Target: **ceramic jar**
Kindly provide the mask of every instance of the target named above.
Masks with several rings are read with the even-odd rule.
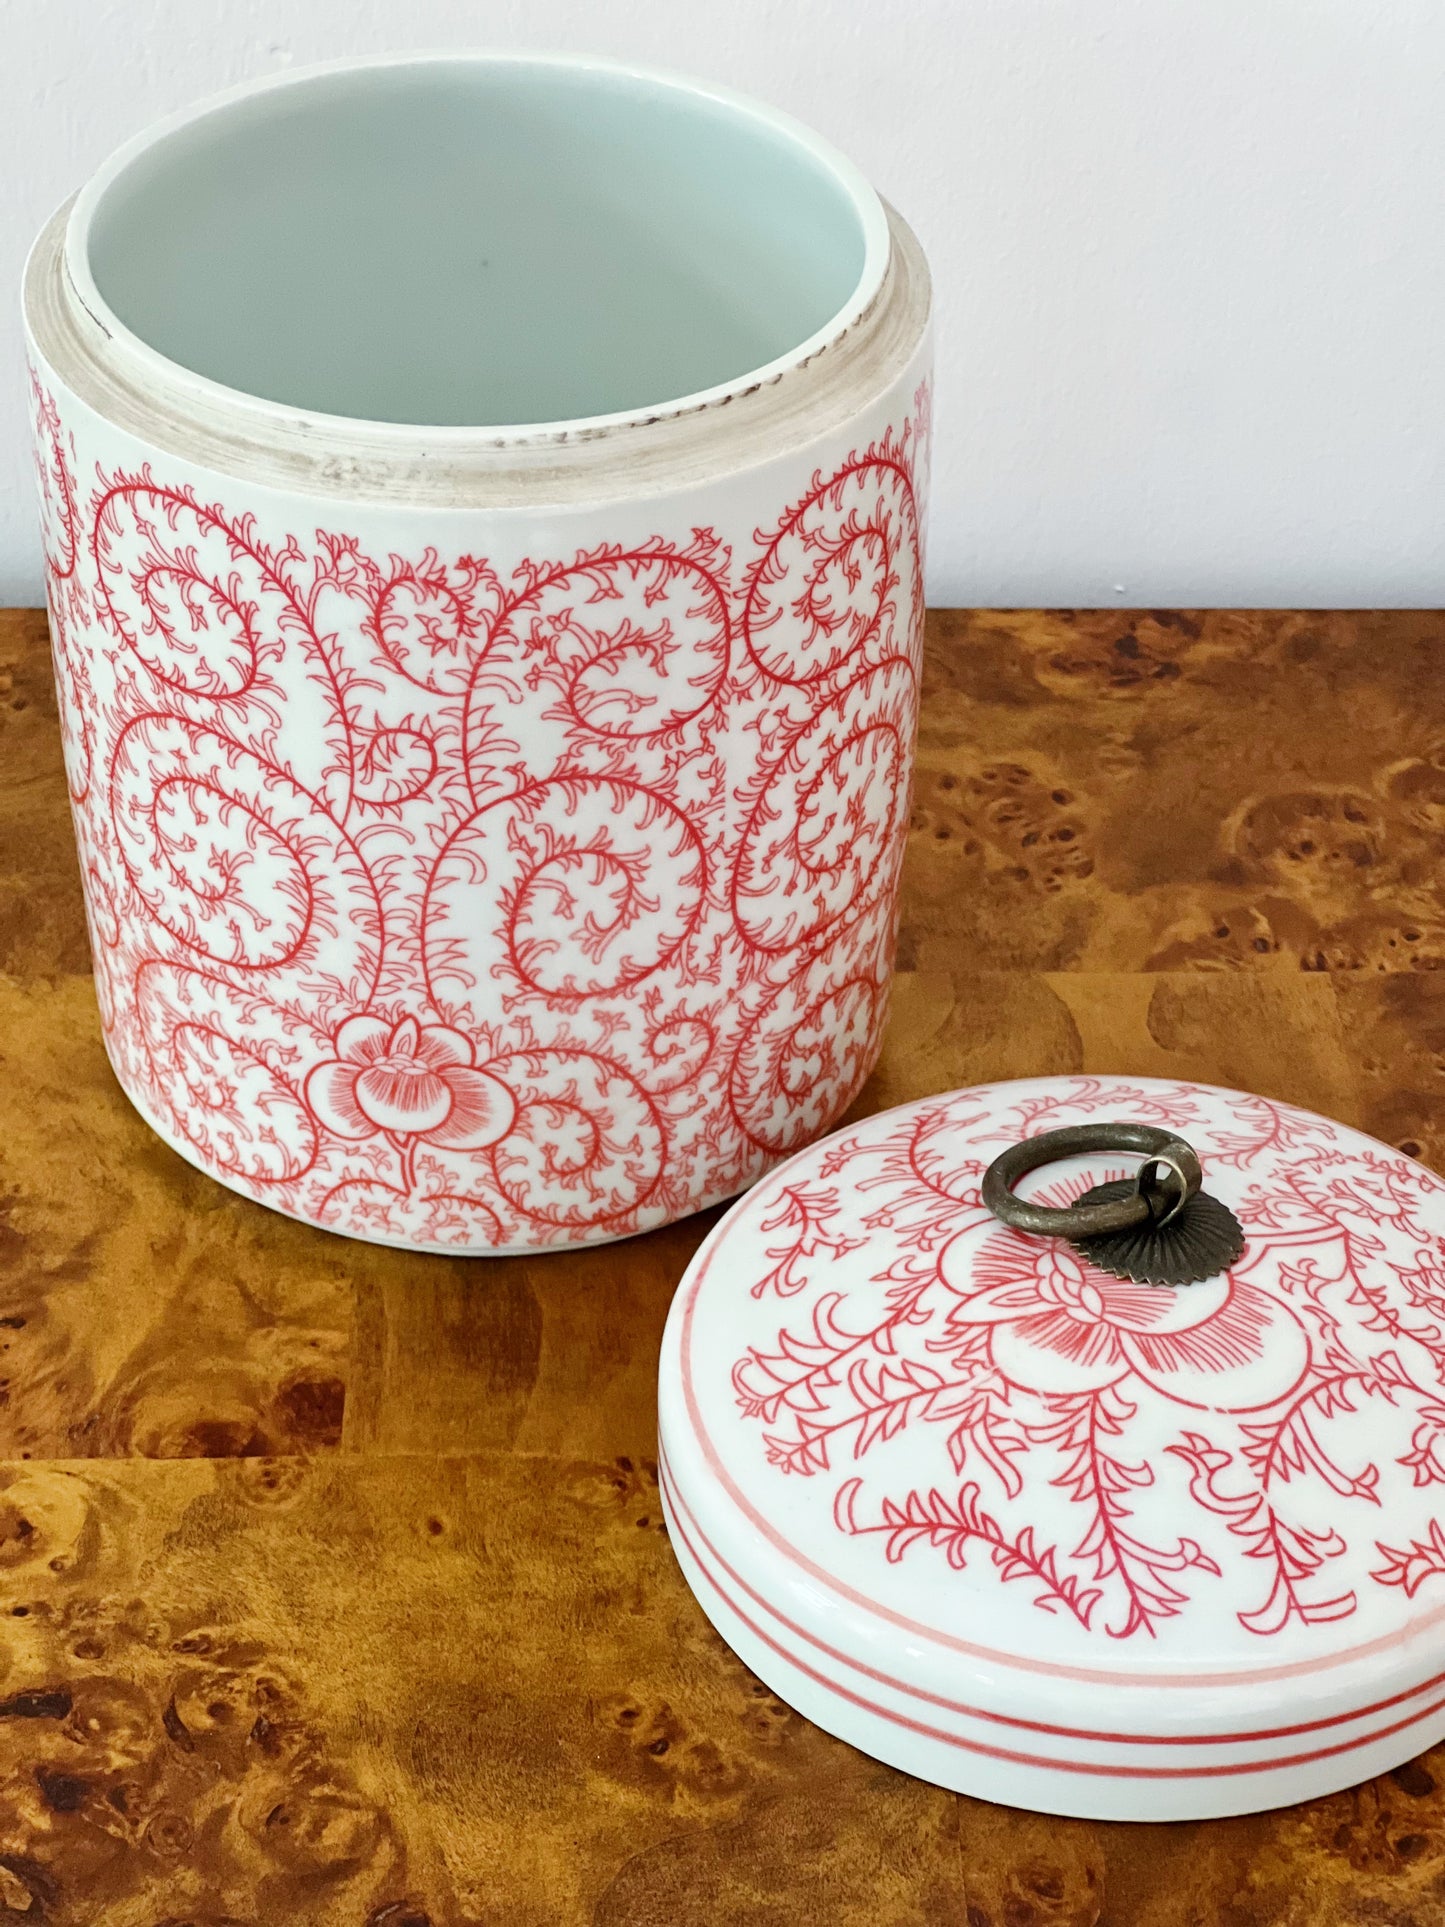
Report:
[[[738,1191],[832,1122],[869,1074],[886,1013],[917,704],[929,391],[928,275],[914,239],[847,162],[793,122],[728,94],[601,63],[462,56],[355,64],[284,76],[183,114],[123,148],[42,234],[26,272],[26,308],[55,663],[104,1036],[120,1084],[161,1138],[224,1184],[292,1216],[379,1243],[485,1252],[588,1243],[638,1233]]]

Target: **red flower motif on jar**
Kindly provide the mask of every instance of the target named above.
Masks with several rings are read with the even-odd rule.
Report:
[[[1176,1290],[1121,1280],[1092,1266],[1068,1243],[1003,1231],[990,1235],[968,1264],[959,1245],[953,1284],[949,1250],[944,1252],[940,1275],[961,1296],[947,1316],[950,1328],[988,1327],[991,1360],[1007,1380],[1043,1396],[1094,1392],[1133,1375],[1183,1406],[1236,1412],[1263,1409],[1287,1397],[1302,1382],[1310,1363],[1309,1339],[1293,1312],[1279,1300],[1230,1274]]]
[[[395,1138],[415,1139],[440,1148],[462,1151],[484,1149],[496,1143],[510,1131],[516,1111],[512,1093],[498,1079],[475,1067],[473,1045],[461,1032],[444,1025],[422,1025],[410,1015],[393,1024],[380,1017],[362,1014],[346,1020],[335,1035],[337,1057],[317,1065],[306,1078],[305,1097],[320,1124],[343,1139],[360,1140],[383,1132]]]

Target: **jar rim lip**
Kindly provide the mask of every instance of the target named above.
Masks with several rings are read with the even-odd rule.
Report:
[[[852,330],[877,302],[887,274],[893,242],[883,201],[857,166],[803,122],[741,92],[643,64],[589,55],[513,50],[442,50],[337,58],[240,83],[153,123],[114,150],[77,193],[65,225],[62,260],[69,292],[109,342],[111,351],[143,380],[222,410],[334,435],[352,432],[400,449],[419,446],[456,454],[472,449],[564,445],[703,411],[774,383],[804,366]],[[302,84],[369,70],[425,67],[542,68],[627,79],[715,106],[787,139],[827,170],[844,192],[860,222],[864,256],[856,283],[843,303],[818,329],[782,354],[729,380],[670,399],[609,413],[513,424],[422,424],[345,415],[269,400],[202,374],[156,349],[119,319],[97,286],[88,261],[91,226],[106,193],[134,163],[173,135],[234,105]]]

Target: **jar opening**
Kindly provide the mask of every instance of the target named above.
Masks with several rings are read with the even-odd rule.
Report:
[[[295,410],[361,420],[477,429],[615,420],[720,398],[808,357],[865,309],[885,270],[889,240],[881,204],[851,167],[792,121],[725,94],[603,63],[500,56],[439,56],[326,69],[239,91],[121,149],[78,201],[66,253],[84,303],[154,353],[205,381]]]

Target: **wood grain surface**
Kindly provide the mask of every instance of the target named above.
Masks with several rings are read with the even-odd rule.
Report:
[[[1440,1927],[1445,1920],[1445,1748],[1370,1785],[1288,1812],[1212,1824],[1136,1827],[1046,1820],[942,1793],[882,1767],[798,1719],[730,1656],[685,1590],[661,1524],[653,1457],[655,1352],[672,1289],[715,1214],[594,1253],[492,1261],[423,1257],[345,1242],[271,1214],[202,1177],[154,1139],[118,1092],[100,1045],[41,614],[0,613],[0,1921],[57,1927],[552,1927],[932,1927]],[[1428,614],[1109,612],[934,615],[896,997],[883,1061],[857,1108],[869,1110],[984,1078],[1081,1069],[1167,1074],[1249,1086],[1354,1122],[1445,1168],[1445,618]]]

